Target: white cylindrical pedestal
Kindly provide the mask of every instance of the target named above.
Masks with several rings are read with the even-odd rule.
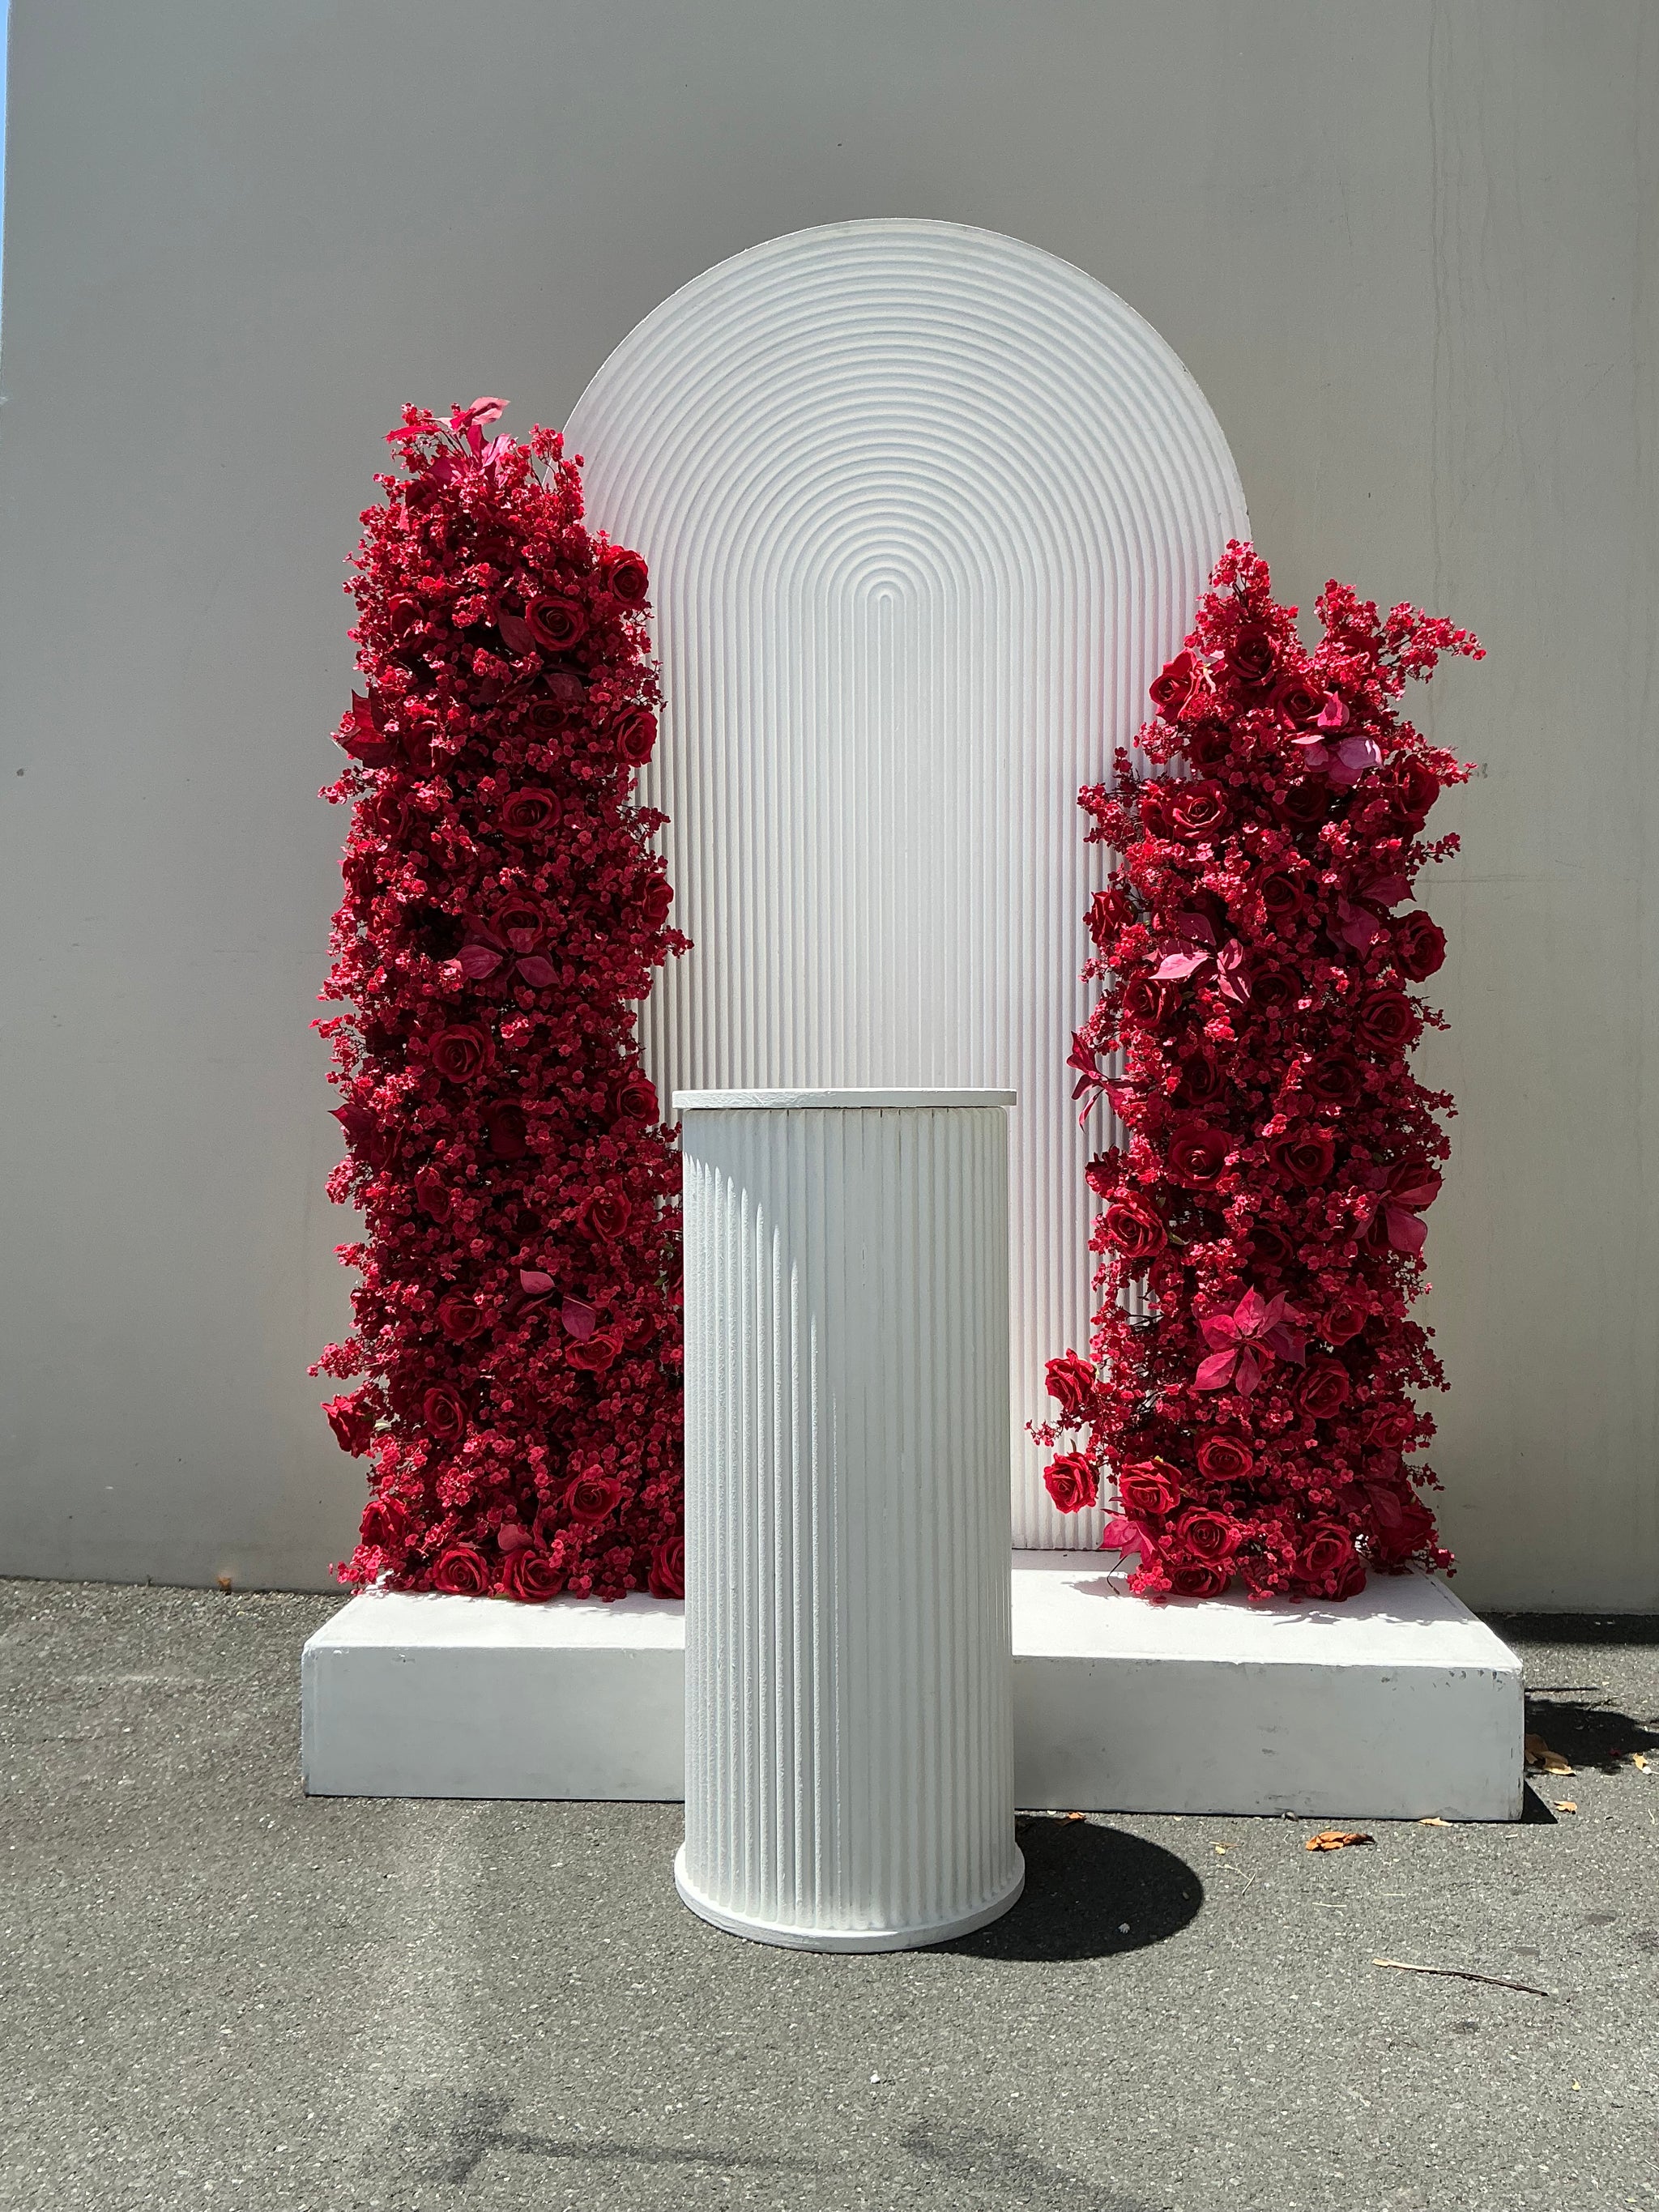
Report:
[[[994,1920],[1018,1899],[1024,1876],[1013,1822],[1008,1408],[1007,1091],[681,1092],[675,1100],[684,1164],[686,1499],[686,1836],[675,1873],[687,1905],[715,1925],[763,1942],[821,1950],[879,1950],[939,1942]]]

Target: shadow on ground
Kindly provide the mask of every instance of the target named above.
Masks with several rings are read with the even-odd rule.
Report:
[[[1205,1901],[1202,1883],[1187,1863],[1160,1846],[1112,1827],[1064,1815],[1022,1819],[1017,1831],[1027,1867],[1025,1891],[1019,1903],[1005,1917],[943,1949],[981,1958],[1022,1961],[1095,1959],[1145,1948],[1177,1934],[1194,1920]]]
[[[1540,1736],[1574,1767],[1612,1773],[1628,1766],[1632,1753],[1646,1758],[1659,1758],[1659,1729],[1652,1723],[1594,1700],[1592,1691],[1580,1697],[1539,1695],[1527,1698],[1526,1726],[1528,1732]]]

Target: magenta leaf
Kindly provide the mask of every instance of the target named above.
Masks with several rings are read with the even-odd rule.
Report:
[[[531,1269],[520,1269],[520,1275],[521,1289],[527,1297],[537,1298],[548,1295],[555,1288],[553,1278],[544,1271]]]
[[[520,958],[517,964],[517,974],[529,985],[537,989],[546,988],[555,981],[556,972],[549,960],[541,955],[530,955]]]
[[[1242,1395],[1248,1395],[1254,1392],[1261,1379],[1262,1367],[1253,1347],[1245,1347],[1238,1354],[1236,1380],[1236,1387]]]
[[[1236,1350],[1215,1352],[1200,1364],[1195,1377],[1195,1386],[1200,1390],[1214,1390],[1224,1388],[1231,1378],[1234,1368],[1239,1356]]]
[[[1233,1316],[1224,1314],[1211,1314],[1201,1318],[1200,1327],[1205,1341],[1213,1348],[1231,1350],[1237,1347],[1241,1334],[1238,1324]]]
[[[480,981],[488,977],[500,966],[502,956],[481,941],[472,940],[463,945],[456,958],[463,971],[469,980]]]
[[[597,1315],[594,1308],[586,1301],[568,1295],[562,1301],[561,1319],[566,1332],[577,1341],[586,1341],[594,1334],[597,1325]]]
[[[1345,702],[1335,692],[1327,692],[1323,707],[1317,719],[1316,726],[1322,730],[1339,730],[1347,726],[1350,719],[1349,710]]]
[[[497,627],[507,650],[517,657],[537,652],[538,648],[533,634],[526,620],[503,610],[497,617]]]
[[[1207,963],[1211,957],[1208,952],[1200,951],[1189,953],[1174,953],[1166,957],[1153,972],[1153,981],[1183,980]]]
[[[1109,1517],[1102,1532],[1101,1548],[1122,1553],[1140,1553],[1145,1547],[1146,1540],[1142,1531],[1136,1523],[1120,1515]]]
[[[1383,1209],[1388,1242],[1393,1249],[1408,1254],[1415,1254],[1422,1251],[1426,1237],[1426,1224],[1419,1216],[1398,1205],[1389,1204]]]

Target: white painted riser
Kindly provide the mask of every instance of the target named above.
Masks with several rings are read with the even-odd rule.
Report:
[[[1519,1816],[1523,1796],[1521,1662],[1442,1583],[1418,1574],[1382,1580],[1346,1606],[1249,1606],[1241,1599],[1145,1605],[1096,1556],[1017,1552],[1013,1576],[1015,1795],[1021,1807],[1122,1811],[1506,1820]],[[684,1794],[684,1633],[681,1607],[638,1597],[609,1607],[565,1600],[533,1608],[477,1598],[368,1595],[356,1597],[308,1641],[303,1657],[303,1760],[307,1790],[317,1795],[681,1801]]]

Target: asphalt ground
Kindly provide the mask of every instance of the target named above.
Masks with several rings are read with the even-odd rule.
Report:
[[[1659,1621],[1499,1621],[1527,1657],[1533,1727],[1575,1771],[1539,1778],[1516,1826],[1373,1825],[1374,1844],[1310,1855],[1308,1820],[1042,1816],[1023,1825],[1027,1896],[1002,1923],[945,1949],[864,1959],[772,1951],[716,1933],[679,1905],[671,1881],[678,1808],[305,1800],[297,1784],[297,1652],[334,1600],[13,1582],[0,1584],[0,2204],[47,2212],[239,2206],[263,2212],[706,2212],[732,2206],[1021,2212],[1420,2212],[1659,2207]],[[1495,1977],[1494,1983],[1382,1968],[1378,1957]]]

